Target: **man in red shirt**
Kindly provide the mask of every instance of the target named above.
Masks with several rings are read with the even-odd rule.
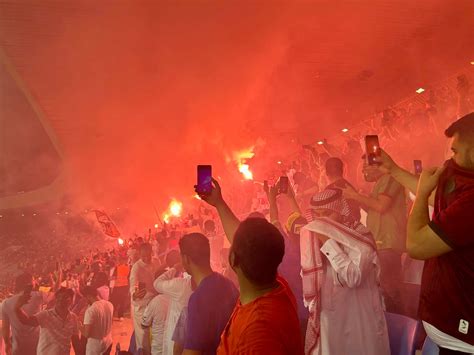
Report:
[[[200,196],[204,200],[216,207],[231,245],[229,260],[232,268],[237,273],[240,289],[240,298],[222,335],[217,354],[270,354],[275,355],[282,354],[304,354],[295,298],[285,280],[277,275],[277,269],[282,260],[285,250],[285,246],[283,237],[277,228],[262,218],[249,218],[241,223],[223,200],[220,187],[214,179],[214,187],[210,195]]]
[[[412,258],[425,260],[420,297],[420,318],[429,337],[440,346],[440,354],[474,354],[474,199],[474,113],[470,113],[456,121],[445,131],[446,136],[452,139],[453,156],[443,167],[425,170],[421,175],[416,190],[417,178],[401,168],[386,154],[382,152],[382,168],[403,185],[416,193],[416,199],[408,221],[407,250]],[[429,217],[428,205],[434,203],[434,213],[431,222]]]

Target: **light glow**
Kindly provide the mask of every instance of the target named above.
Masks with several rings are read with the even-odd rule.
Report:
[[[118,238],[118,243],[119,245],[123,245],[124,244],[124,240],[120,238]]]
[[[160,226],[157,224],[158,223],[154,224],[154,228],[156,229]]]
[[[176,217],[180,217],[182,212],[182,208],[183,204],[180,202],[176,200],[172,200],[169,207],[169,211],[172,216]]]
[[[241,164],[239,167],[239,172],[243,174],[244,179],[249,180],[253,180],[253,173],[250,171],[249,166],[248,164]]]
[[[347,128],[343,128],[342,131],[344,133],[346,133],[350,130]]]
[[[317,143],[318,145],[322,145],[325,143],[322,141],[318,141]]]
[[[419,94],[420,94],[424,92],[426,90],[422,88],[420,88],[415,91]]]
[[[234,160],[237,164],[239,172],[242,174],[245,180],[253,180],[253,174],[250,169],[250,167],[247,162],[247,160],[252,158],[256,155],[253,151],[254,147],[253,146],[249,148],[244,150],[238,151],[233,153]]]

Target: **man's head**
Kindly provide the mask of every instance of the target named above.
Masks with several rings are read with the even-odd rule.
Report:
[[[28,288],[32,288],[33,287],[33,283],[34,281],[32,275],[28,273],[23,273],[16,277],[15,282],[15,293],[17,293],[22,292]]]
[[[98,297],[98,293],[96,288],[89,286],[85,286],[81,291],[82,295],[87,299],[88,303],[88,304],[92,304],[93,302],[97,301]]]
[[[343,177],[343,162],[341,159],[334,157],[330,157],[332,158],[327,159],[325,163],[325,170],[327,177],[331,180],[333,180],[338,179]]]
[[[187,273],[191,275],[197,270],[210,268],[210,246],[209,241],[207,237],[200,233],[192,233],[184,235],[179,241],[179,245],[181,254],[181,260],[184,268]]]
[[[166,264],[168,267],[172,267],[178,263],[180,262],[180,255],[179,251],[175,250],[171,250],[171,251],[167,253],[166,258]]]
[[[474,170],[474,112],[473,112],[464,116],[453,123],[446,129],[445,134],[447,137],[452,138],[451,147],[453,154],[452,158],[456,164],[463,168],[470,170]]]
[[[63,287],[61,287],[56,291],[55,295],[56,307],[64,311],[69,310],[73,303],[74,293],[75,292],[71,289]]]
[[[347,201],[343,198],[341,189],[327,189],[318,193],[313,196],[310,202],[311,208],[307,217],[308,220],[312,220],[315,218],[319,218],[326,217],[340,223],[343,221],[344,217],[350,217],[350,209]]]
[[[234,237],[230,252],[230,264],[239,277],[243,277],[256,286],[263,286],[271,284],[275,281],[278,267],[281,262],[285,252],[285,245],[283,237],[276,227],[264,219],[260,218],[249,218],[240,223]]]
[[[140,256],[141,260],[147,264],[151,264],[152,260],[152,246],[148,243],[142,243],[139,248]]]
[[[256,211],[255,212],[251,212],[247,217],[247,219],[262,219],[266,220],[265,215],[260,212]]]

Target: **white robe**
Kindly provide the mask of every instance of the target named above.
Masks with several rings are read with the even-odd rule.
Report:
[[[168,296],[170,301],[164,334],[163,355],[173,355],[173,351],[174,343],[172,339],[174,331],[182,310],[188,304],[189,298],[192,292],[191,283],[191,279],[176,277],[177,273],[176,269],[172,268],[155,279],[154,286],[157,292]]]
[[[320,325],[321,327],[320,340],[318,345],[311,355],[341,355],[345,354],[358,355],[390,355],[390,349],[387,328],[382,303],[382,297],[379,289],[378,276],[379,270],[376,250],[367,245],[345,236],[341,233],[325,230],[313,222],[303,228],[307,231],[301,234],[301,248],[307,247],[305,241],[309,231],[325,235],[330,238],[320,249],[323,256],[323,272],[320,291],[321,299]],[[302,248],[302,259],[304,253]]]

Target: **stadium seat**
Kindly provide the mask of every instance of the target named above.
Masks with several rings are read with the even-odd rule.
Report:
[[[422,355],[438,355],[439,353],[439,349],[437,345],[427,336],[425,339],[422,350]]]
[[[401,315],[386,312],[385,315],[387,323],[391,351],[391,355],[414,355],[416,350],[415,342],[420,328],[420,322],[411,318]]]

